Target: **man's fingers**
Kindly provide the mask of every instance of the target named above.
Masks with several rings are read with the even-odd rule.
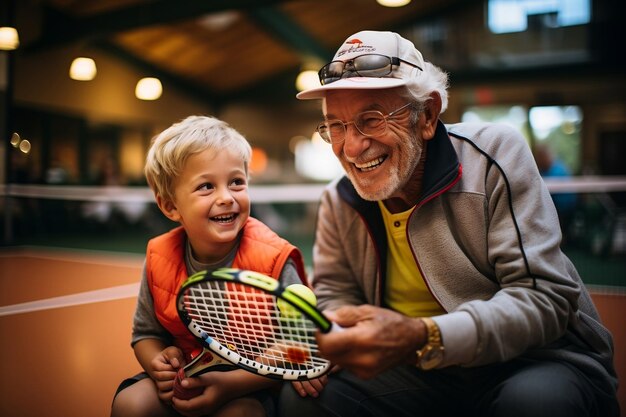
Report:
[[[355,327],[351,327],[339,332],[332,332],[323,334],[319,331],[316,336],[318,347],[322,356],[332,362],[341,364],[354,353],[355,344],[355,340],[358,336],[358,329]]]

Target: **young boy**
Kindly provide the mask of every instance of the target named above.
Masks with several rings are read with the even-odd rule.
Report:
[[[173,394],[172,387],[177,369],[189,361],[191,352],[199,346],[178,317],[175,306],[176,293],[187,276],[199,271],[227,267],[254,270],[279,279],[286,285],[306,281],[301,251],[278,236],[262,223],[250,216],[250,203],[247,186],[251,148],[245,138],[224,122],[211,117],[191,116],[171,126],[156,137],[147,156],[145,174],[160,209],[166,217],[182,225],[149,241],[133,326],[132,345],[136,356],[145,372],[121,383],[112,406],[112,417],[150,416],[207,415],[224,417],[233,415],[264,416],[272,413],[273,403],[268,391],[277,382],[242,370],[206,373],[197,378],[185,378],[187,388],[205,386],[203,394],[188,400],[177,399]],[[293,384],[302,395],[314,395],[325,384],[323,380]]]

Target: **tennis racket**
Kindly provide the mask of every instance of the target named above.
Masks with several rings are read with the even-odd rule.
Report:
[[[276,280],[257,272],[228,268],[221,268],[211,272],[202,271],[189,277],[182,285],[177,297],[177,309],[182,322],[203,346],[203,350],[188,364],[178,372],[174,385],[175,396],[185,400],[201,393],[203,389],[193,390],[183,388],[180,384],[182,378],[196,376],[209,371],[222,371],[240,368],[256,374],[279,380],[308,380],[320,377],[330,370],[330,362],[320,356],[315,337],[317,329],[327,334],[335,326],[310,302],[311,298],[283,286]]]

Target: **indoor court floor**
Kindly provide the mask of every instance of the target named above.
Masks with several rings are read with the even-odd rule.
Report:
[[[5,249],[0,251],[0,404],[0,417],[105,417],[109,415],[112,396],[120,381],[140,370],[129,345],[132,320],[143,259],[141,255],[127,255],[102,252],[31,249]],[[615,362],[622,383],[626,377],[626,327],[624,321],[626,310],[626,292],[594,290],[593,296],[603,321],[613,333],[616,351]],[[626,410],[626,388],[622,386],[619,391],[622,410]]]
[[[21,250],[0,253],[0,369],[0,417],[104,417],[109,415],[112,398],[119,381],[140,371],[130,346],[130,333],[143,257],[80,252],[42,251]]]

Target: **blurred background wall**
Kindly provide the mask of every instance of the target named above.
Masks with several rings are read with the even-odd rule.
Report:
[[[166,0],[1,0],[0,9],[0,253],[10,257],[22,251],[63,251],[80,260],[88,252],[140,259],[148,239],[174,226],[159,213],[141,172],[151,137],[190,114],[212,115],[225,120],[246,136],[254,148],[251,189],[254,214],[301,248],[310,267],[317,201],[324,184],[342,173],[327,145],[312,133],[321,118],[319,101],[296,101],[296,82],[302,72],[314,75],[349,35],[363,29],[393,30],[412,40],[426,58],[450,73],[450,108],[442,116],[443,122],[490,121],[512,124],[524,134],[550,189],[559,212],[564,239],[562,245],[597,298],[603,315],[626,313],[623,301],[626,285],[626,46],[624,2],[605,0],[417,0],[396,8],[382,6],[375,0],[228,0],[175,2]],[[91,58],[97,72],[88,81],[70,78],[70,68],[77,57]],[[154,100],[139,99],[136,92],[138,82],[145,77],[158,79],[161,92]],[[0,263],[0,288],[7,294],[15,293],[10,263]],[[617,366],[626,374],[624,326],[616,330]],[[7,317],[15,317],[11,305],[33,299],[4,299]],[[51,271],[51,288],[65,276],[60,267]],[[4,28],[14,28],[19,37],[18,45],[6,38]],[[0,329],[14,329],[16,323],[0,321]],[[98,288],[120,284],[99,281]],[[132,303],[127,304],[129,322],[132,311]]]

